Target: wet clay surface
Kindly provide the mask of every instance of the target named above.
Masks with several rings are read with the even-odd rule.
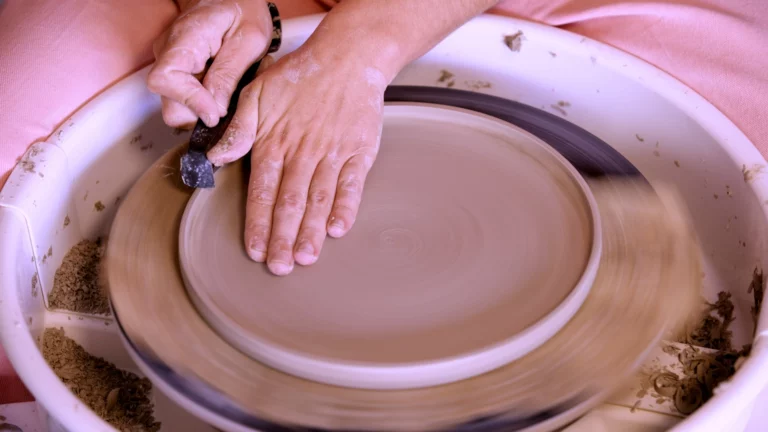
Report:
[[[573,290],[584,270],[591,248],[591,217],[582,191],[541,145],[516,131],[510,139],[473,124],[452,124],[434,119],[429,109],[401,108],[386,119],[379,159],[367,180],[364,200],[355,226],[343,240],[328,240],[318,263],[283,277],[272,276],[263,264],[250,261],[245,252],[242,240],[244,214],[244,173],[241,164],[228,167],[216,173],[217,189],[199,191],[191,202],[186,223],[180,230],[186,243],[179,255],[191,288],[208,310],[221,319],[231,319],[248,339],[270,342],[285,349],[315,357],[376,364],[416,363],[471,353],[503,342],[547,316]]]

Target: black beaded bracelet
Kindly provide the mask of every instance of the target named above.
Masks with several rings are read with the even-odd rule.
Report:
[[[279,13],[277,6],[273,2],[268,2],[267,4],[271,16],[273,27],[272,37],[270,45],[268,50],[268,54],[278,51],[281,45],[282,35],[281,19]]]

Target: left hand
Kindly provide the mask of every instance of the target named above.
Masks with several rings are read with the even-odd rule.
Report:
[[[272,20],[265,0],[188,0],[180,3],[182,12],[162,36],[153,45],[156,61],[149,73],[147,85],[151,92],[161,95],[163,119],[169,126],[192,128],[199,117],[209,127],[215,126],[226,113],[232,93],[240,79],[249,66],[266,52],[272,37]],[[210,67],[205,67],[210,60]]]
[[[388,82],[382,72],[358,59],[348,57],[334,58],[333,53],[323,52],[310,41],[294,52],[289,54],[261,72],[254,81],[243,89],[235,114],[221,141],[208,152],[208,159],[217,166],[237,160],[252,149],[244,239],[248,254],[254,261],[266,263],[275,275],[285,275],[292,271],[295,263],[310,265],[317,261],[327,233],[333,237],[342,237],[353,226],[361,201],[365,179],[378,153],[382,124],[383,95]]]

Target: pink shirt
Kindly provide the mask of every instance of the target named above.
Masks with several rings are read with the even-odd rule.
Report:
[[[10,170],[32,142],[45,139],[72,113],[110,85],[153,61],[151,44],[179,12],[172,1],[144,0],[121,1],[55,0],[40,1],[8,0],[0,4],[0,100],[5,110],[0,118],[0,184],[4,183]],[[768,157],[768,114],[765,105],[768,94],[768,7],[760,0],[504,0],[491,12],[537,21],[566,29],[617,47],[651,63],[681,80],[709,100],[741,128],[763,154]],[[0,404],[31,400],[0,349]],[[332,5],[336,0],[274,0],[285,18],[325,11],[321,3]]]

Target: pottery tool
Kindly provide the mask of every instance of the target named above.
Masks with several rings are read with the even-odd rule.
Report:
[[[187,152],[182,157],[180,163],[180,172],[183,183],[191,188],[213,188],[215,184],[214,177],[214,169],[212,163],[206,158],[207,151],[220,140],[230,123],[236,109],[242,89],[254,79],[261,64],[261,59],[250,66],[244,73],[233,93],[225,116],[220,119],[218,124],[210,129],[199,118],[191,135]],[[279,48],[281,43],[281,24],[277,7],[272,3],[267,3],[272,18],[273,26],[273,34],[267,54],[276,52]]]
[[[604,399],[635,371],[662,336],[683,327],[697,301],[701,282],[699,251],[684,205],[671,187],[649,184],[632,169],[624,179],[616,176],[625,160],[610,149],[591,159],[588,152],[555,152],[536,137],[508,124],[521,116],[554,132],[568,129],[563,120],[529,110],[499,112],[476,97],[446,89],[433,89],[441,98],[470,99],[485,107],[486,114],[431,104],[386,104],[382,150],[367,183],[366,200],[356,226],[345,239],[327,243],[319,263],[283,278],[272,277],[262,264],[246,261],[241,238],[246,165],[238,161],[216,172],[220,188],[192,190],[166,174],[188,150],[182,146],[164,156],[139,179],[123,203],[112,225],[103,275],[120,328],[139,358],[168,386],[185,395],[197,409],[215,413],[240,427],[264,430],[446,431],[550,430],[570,422]],[[584,167],[610,166],[616,172],[602,178],[573,175]],[[608,146],[583,134],[597,152]],[[465,174],[457,181],[455,163],[465,167]],[[429,177],[417,168],[431,162]],[[202,241],[210,255],[200,255]],[[378,373],[388,379],[365,379]]]

